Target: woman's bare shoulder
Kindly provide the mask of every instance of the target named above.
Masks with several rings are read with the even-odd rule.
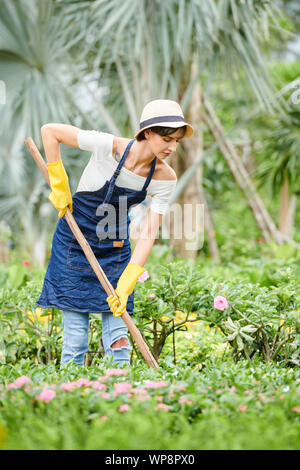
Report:
[[[117,136],[113,136],[113,143],[112,152],[113,156],[115,155],[117,147],[118,147],[119,138]]]
[[[158,165],[156,165],[156,168],[153,176],[155,180],[164,180],[176,181],[177,179],[176,173],[173,168],[164,161],[163,161]]]
[[[116,158],[116,155],[117,153],[122,155],[125,149],[130,141],[130,139],[122,137],[117,136],[113,136],[113,146],[112,150],[113,158],[117,159]]]

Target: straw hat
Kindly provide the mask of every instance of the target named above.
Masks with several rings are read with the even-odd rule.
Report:
[[[186,122],[181,108],[177,102],[169,100],[163,100],[159,99],[147,103],[142,112],[140,120],[140,130],[136,133],[135,138],[144,130],[155,126],[166,127],[170,127],[176,129],[185,125],[186,125],[186,131],[185,138],[191,137],[193,135],[194,131],[191,125]]]

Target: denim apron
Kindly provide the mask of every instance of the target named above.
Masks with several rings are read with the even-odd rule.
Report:
[[[115,183],[131,147],[135,139],[131,139],[111,179],[106,181],[103,187],[96,191],[78,191],[73,196],[73,210],[72,214],[108,279],[115,289],[120,276],[131,259],[131,247],[129,237],[129,229],[130,219],[128,213],[131,207],[140,203],[145,200],[148,186],[154,173],[157,156],[153,160],[152,165],[142,190],[138,190],[117,186]],[[60,218],[53,236],[51,254],[44,281],[41,295],[35,305],[44,308],[57,308],[63,310],[70,310],[85,313],[92,313],[111,312],[106,300],[107,295],[85,256],[85,255],[64,218]],[[128,313],[132,316],[134,305],[134,290],[128,299],[127,308]]]

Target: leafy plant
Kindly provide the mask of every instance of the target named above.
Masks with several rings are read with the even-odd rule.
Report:
[[[198,266],[188,267],[181,262],[174,262],[155,270],[152,277],[141,286],[137,287],[138,297],[135,305],[138,325],[148,341],[154,355],[158,358],[168,337],[180,331],[187,331],[193,323],[201,320],[210,326],[216,326],[223,334],[223,340],[231,346],[231,354],[237,359],[244,357],[251,361],[254,355],[258,354],[266,361],[276,360],[286,364],[290,361],[294,364],[298,364],[298,360],[300,337],[299,311],[300,301],[296,277],[297,270],[295,266],[282,267],[276,273],[273,285],[268,286],[262,286],[240,279],[241,275],[236,279],[224,280],[219,278],[213,279]],[[214,298],[220,295],[228,300],[229,306],[224,310],[219,310],[214,307]]]

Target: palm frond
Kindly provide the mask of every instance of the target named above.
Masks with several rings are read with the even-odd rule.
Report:
[[[274,130],[269,132],[264,141],[264,146],[263,151],[264,155],[264,159],[259,166],[255,174],[260,183],[260,186],[265,185],[269,188],[272,196],[276,195],[279,191],[284,181],[285,174],[287,176],[291,193],[298,193],[300,186],[300,131],[300,114],[298,110],[293,110],[288,116],[288,120],[275,120],[274,125]]]

